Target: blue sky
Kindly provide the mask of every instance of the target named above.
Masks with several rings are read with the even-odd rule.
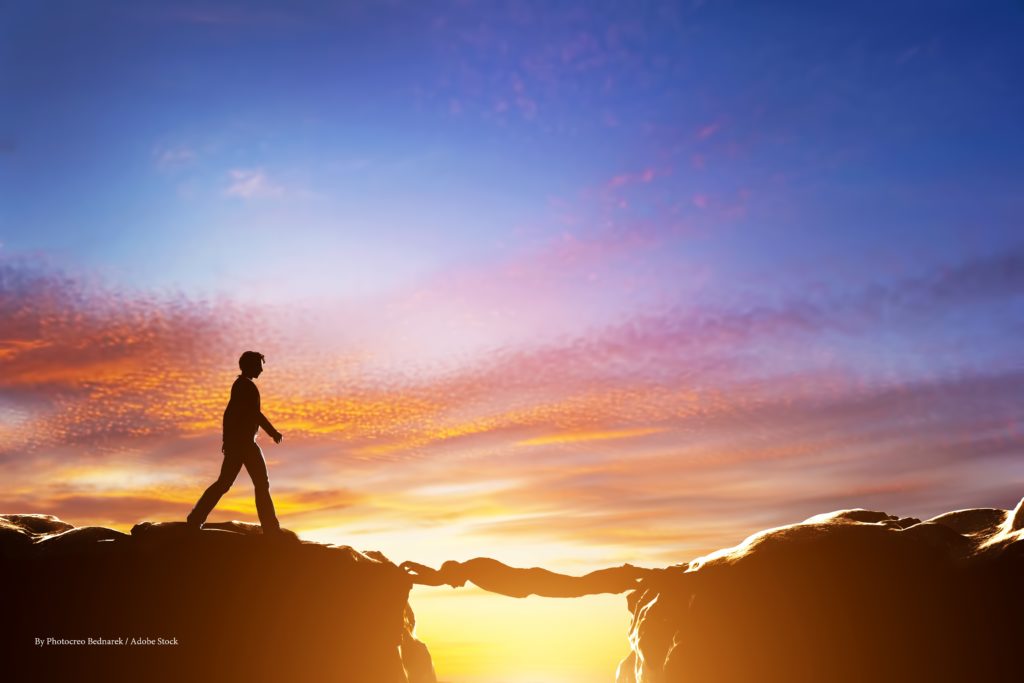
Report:
[[[1012,4],[888,3],[886,7],[808,3],[725,3],[557,4],[545,11],[528,3],[317,4],[249,5],[129,3],[26,3],[9,10],[2,73],[9,100],[0,119],[5,140],[3,238],[10,251],[69,250],[68,260],[116,270],[170,252],[175,269],[161,275],[137,265],[127,277],[216,289],[207,261],[190,268],[191,255],[211,231],[222,236],[217,252],[249,231],[264,239],[285,229],[293,239],[266,247],[301,249],[322,243],[358,262],[361,248],[414,249],[418,256],[387,264],[381,278],[457,260],[489,255],[499,242],[518,244],[556,230],[547,206],[622,173],[656,170],[660,182],[635,191],[635,206],[613,218],[621,223],[663,215],[675,201],[691,199],[746,212],[744,224],[731,230],[689,206],[684,219],[719,234],[696,245],[736,272],[805,266],[799,259],[909,253],[924,263],[990,250],[1011,239],[1018,215],[1021,89],[1020,8]],[[225,193],[236,169],[266,178],[252,187],[255,202]],[[669,247],[680,254],[694,246],[676,241]],[[348,286],[377,279],[367,272]]]

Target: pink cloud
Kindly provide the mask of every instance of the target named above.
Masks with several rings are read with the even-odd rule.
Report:
[[[706,140],[712,137],[720,130],[722,126],[721,122],[716,121],[699,128],[696,133],[697,140]]]
[[[285,188],[271,179],[262,168],[250,168],[248,169],[232,169],[229,173],[230,182],[224,190],[226,196],[245,199],[276,198],[282,197],[285,193]]]
[[[1021,374],[947,376],[886,383],[866,376],[818,344],[822,332],[857,334],[896,312],[1002,295],[1020,284],[1019,254],[1005,254],[832,299],[815,295],[778,302],[747,301],[740,307],[689,304],[594,326],[566,336],[509,343],[423,373],[412,363],[368,374],[362,356],[340,343],[317,350],[308,345],[308,327],[252,344],[269,355],[268,373],[261,381],[268,411],[289,436],[285,446],[266,449],[283,507],[294,524],[316,526],[352,519],[368,525],[403,525],[413,518],[441,525],[468,524],[477,535],[527,544],[546,540],[602,548],[622,556],[689,558],[751,529],[845,505],[866,503],[916,515],[1008,491],[998,472],[1022,445],[1016,398],[1024,385]],[[0,397],[25,409],[27,432],[4,431],[0,468],[19,507],[86,518],[107,509],[119,519],[180,515],[207,477],[215,476],[218,421],[235,358],[218,350],[245,348],[250,312],[179,299],[133,298],[87,288],[74,280],[6,267],[0,299],[0,328],[9,336],[0,347]],[[579,258],[589,273],[616,245],[565,239],[548,245],[549,250],[435,281],[415,304],[430,310],[455,292],[485,288],[488,269],[531,280],[533,272],[513,273],[539,259],[548,273]],[[95,462],[100,473],[157,471],[184,479],[173,487],[109,483],[110,490],[96,491],[97,480],[65,471],[68,463]],[[464,484],[467,495],[417,502],[417,488]],[[800,353],[800,366],[776,365],[764,350]],[[966,494],[960,483],[967,474],[985,483]],[[243,491],[228,514],[250,513]],[[513,479],[495,490],[475,484]],[[466,299],[467,308],[494,301]],[[369,321],[382,317],[379,300]]]
[[[618,174],[609,179],[604,186],[606,190],[610,190],[630,185],[649,183],[659,177],[666,175],[668,172],[659,171],[654,168],[646,168],[638,172]]]

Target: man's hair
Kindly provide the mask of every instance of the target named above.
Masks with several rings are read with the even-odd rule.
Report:
[[[238,362],[240,370],[244,372],[248,369],[254,369],[260,367],[260,363],[265,361],[264,355],[258,352],[252,351],[245,351],[240,357]]]

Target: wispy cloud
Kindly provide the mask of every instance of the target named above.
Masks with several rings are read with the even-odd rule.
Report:
[[[735,385],[749,396],[758,383],[795,373],[800,380],[785,387],[790,396],[826,390],[829,384],[874,381],[855,358],[843,359],[824,338],[868,338],[876,331],[981,302],[1011,301],[1023,288],[1020,252],[1008,252],[926,274],[827,296],[811,293],[772,303],[749,301],[739,308],[706,305],[677,306],[590,328],[584,337],[524,339],[425,377],[362,375],[360,365],[374,350],[362,347],[334,348],[331,357],[310,356],[304,328],[259,334],[261,350],[271,352],[275,370],[265,380],[274,388],[276,412],[298,433],[332,437],[381,452],[509,428],[538,430],[516,439],[551,438],[553,425],[568,433],[606,434],[608,429],[649,429],[660,419],[741,408],[744,393],[722,394]],[[0,311],[5,336],[0,341],[0,391],[11,400],[50,406],[37,412],[52,424],[36,431],[59,441],[216,429],[221,380],[230,373],[238,349],[251,344],[261,319],[273,314],[179,298],[126,297],[106,290],[89,290],[73,279],[4,264]],[[437,283],[431,296],[416,295],[414,306],[431,310],[447,300],[450,286],[481,294],[489,284],[484,273]],[[574,246],[571,260],[558,249],[551,256],[564,266],[585,257]],[[494,296],[464,299],[462,306],[494,306]],[[798,363],[790,351],[798,346],[804,350]],[[919,380],[908,370],[902,381]],[[552,266],[541,264],[539,272],[552,272]],[[492,279],[502,271],[491,267]]]
[[[653,168],[647,168],[639,172],[633,173],[624,173],[613,176],[606,184],[606,189],[612,189],[636,183],[649,183],[661,174]]]
[[[407,524],[458,525],[468,535],[570,542],[619,554],[686,558],[740,534],[832,505],[872,503],[939,510],[953,499],[972,502],[958,482],[972,476],[977,496],[1003,494],[1011,455],[1024,445],[1020,401],[1024,378],[1009,368],[948,365],[924,372],[872,373],[857,360],[829,350],[835,339],[869,340],[892,325],[975,308],[1012,305],[1022,290],[1020,252],[1012,251],[840,292],[805,291],[781,300],[748,298],[741,304],[680,305],[589,328],[585,334],[505,345],[430,373],[415,372],[415,364],[370,372],[363,364],[375,350],[344,343],[315,348],[301,318],[184,298],[121,294],[43,269],[0,263],[0,464],[12,500],[32,509],[129,524],[141,516],[180,515],[216,468],[219,419],[239,350],[254,347],[268,354],[268,371],[261,381],[268,413],[288,438],[284,448],[267,447],[283,514],[308,529],[345,522],[368,529]],[[251,514],[244,490],[224,507],[232,514]],[[257,331],[270,319],[286,328],[269,336]],[[423,492],[455,485],[442,500]],[[488,297],[466,300],[467,307],[491,305]],[[417,305],[433,310],[433,299],[420,297]],[[152,480],[152,469],[171,479]]]
[[[285,196],[285,188],[270,178],[264,169],[260,168],[233,169],[228,172],[229,182],[224,191],[225,196],[248,199],[279,198]]]
[[[172,170],[181,168],[189,165],[196,161],[198,157],[198,153],[192,148],[187,146],[167,147],[161,147],[157,146],[153,151],[154,162],[159,169],[164,170]]]
[[[723,125],[719,120],[700,127],[696,133],[696,138],[699,140],[707,140],[716,135]]]

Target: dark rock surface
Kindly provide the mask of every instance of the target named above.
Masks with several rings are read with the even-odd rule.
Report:
[[[414,637],[415,619],[407,600],[413,579],[381,554],[301,541],[289,531],[278,537],[263,536],[258,525],[236,522],[210,524],[201,532],[190,531],[181,523],[140,523],[128,534],[101,527],[76,527],[46,515],[0,515],[0,582],[3,587],[1,680],[208,681],[336,681],[344,683],[437,683],[428,649]],[[866,510],[837,511],[755,534],[736,546],[663,570],[641,570],[627,602],[633,617],[629,635],[630,652],[617,669],[617,683],[828,681],[1024,681],[1024,668],[1019,651],[1024,632],[1024,500],[1013,511],[987,508],[950,512],[925,521]],[[124,645],[35,645],[35,638],[124,640]]]
[[[760,532],[736,546],[651,575],[628,598],[633,618],[630,634],[631,653],[619,664],[617,683],[650,683],[778,681],[1024,681],[1024,661],[1019,652],[1024,630],[1024,500],[1013,510],[976,509],[951,512],[924,522],[865,510],[842,511],[815,516],[801,523]]]
[[[436,680],[427,648],[413,637],[414,619],[407,601],[412,582],[405,573],[379,553],[361,553],[349,548],[300,541],[290,531],[277,538],[262,535],[259,526],[238,522],[208,524],[201,532],[189,531],[182,523],[138,524],[127,534],[101,527],[74,527],[49,515],[0,515],[0,578],[3,588],[2,680],[205,681],[333,681],[359,683],[432,683]],[[121,645],[36,645],[35,638],[118,640]]]

